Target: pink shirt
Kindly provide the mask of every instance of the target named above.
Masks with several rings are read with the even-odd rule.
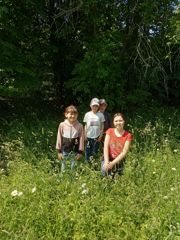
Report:
[[[64,120],[66,121],[60,123],[58,130],[56,145],[56,149],[59,150],[61,150],[62,146],[62,137],[73,139],[74,138],[78,138],[79,136],[79,149],[77,150],[83,151],[84,149],[84,140],[83,125],[77,121],[73,124],[70,124],[68,120]]]

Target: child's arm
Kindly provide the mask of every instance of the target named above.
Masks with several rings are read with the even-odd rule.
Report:
[[[104,154],[104,166],[106,172],[109,168],[108,165],[109,167],[109,146],[110,136],[107,134],[106,133],[104,144],[104,152],[103,150]]]
[[[101,122],[100,125],[100,134],[98,138],[98,141],[101,141],[103,136],[104,130],[104,122]]]
[[[124,159],[128,152],[131,144],[131,141],[126,141],[122,151],[110,164],[110,168],[111,168],[116,164],[120,162],[120,161]]]
[[[63,156],[61,152],[58,152],[58,159],[61,160],[63,159]]]
[[[81,126],[79,136],[79,144],[78,155],[77,153],[76,158],[78,161],[81,157],[84,150],[84,135],[83,126]]]
[[[62,130],[61,123],[59,126],[57,135],[56,148],[58,152],[58,159],[61,160],[62,160],[63,156],[62,155],[61,149],[62,143],[61,137],[62,139]]]
[[[85,124],[84,129],[84,139],[86,142],[87,138],[87,124]]]

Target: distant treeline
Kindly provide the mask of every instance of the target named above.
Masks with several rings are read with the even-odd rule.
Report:
[[[150,0],[119,0],[115,1],[103,0],[46,0],[20,0],[16,1],[6,0],[0,2],[0,30],[1,34],[0,45],[0,97],[25,96],[60,101],[64,106],[70,103],[79,104],[89,104],[89,100],[93,97],[102,97],[108,99],[109,105],[112,109],[116,106],[125,107],[131,105],[141,105],[155,100],[163,104],[167,103],[178,104],[180,88],[180,60],[179,55],[180,37],[178,0],[173,1],[169,0],[154,1]]]

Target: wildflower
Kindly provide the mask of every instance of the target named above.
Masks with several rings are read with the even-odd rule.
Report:
[[[36,187],[33,187],[31,191],[33,194],[36,190]]]
[[[18,195],[18,191],[16,190],[15,190],[11,192],[11,196],[17,196]]]
[[[18,196],[22,196],[23,194],[23,192],[18,192]]]
[[[152,162],[155,162],[154,158],[153,160],[152,158]]]
[[[86,49],[86,46],[81,47],[84,49]]]
[[[156,174],[155,170],[153,173],[154,174]]]
[[[77,30],[77,34],[80,34],[80,30]]]
[[[83,195],[84,195],[88,194],[89,190],[87,189],[83,189],[82,194]]]
[[[176,153],[179,151],[176,149],[174,149],[173,152]]]
[[[86,183],[84,183],[80,186],[83,188],[87,187],[86,186]]]
[[[13,190],[11,193],[11,196],[15,197],[16,196],[22,196],[23,194],[23,192],[18,192],[17,190]]]
[[[172,187],[170,188],[172,192],[173,191],[176,189]]]
[[[172,168],[173,171],[176,171],[176,168]]]
[[[166,199],[164,200],[168,199],[168,196],[164,196],[163,199]]]

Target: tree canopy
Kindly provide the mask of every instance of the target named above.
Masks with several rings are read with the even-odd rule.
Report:
[[[107,98],[112,108],[116,106],[125,106],[129,104],[140,104],[151,101],[155,97],[157,101],[176,103],[179,98],[180,61],[179,59],[180,29],[178,1],[164,0],[160,1],[146,0],[118,0],[114,1],[102,0],[32,0],[0,0],[0,29],[1,33],[0,44],[1,55],[0,60],[0,96],[33,96],[37,94],[43,98],[50,99],[58,99],[62,102],[79,104],[90,100],[94,96]]]

